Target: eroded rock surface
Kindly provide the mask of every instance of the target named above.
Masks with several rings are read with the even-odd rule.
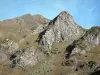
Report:
[[[64,11],[62,12],[55,18],[51,21],[49,23],[48,27],[45,31],[44,34],[42,34],[39,42],[40,44],[47,45],[49,49],[51,49],[52,43],[55,42],[61,42],[65,41],[69,44],[70,44],[75,40],[82,36],[83,34],[84,36],[85,30],[84,29],[75,23],[72,17],[68,12]]]
[[[87,52],[88,51],[89,51],[93,48],[100,45],[100,27],[92,27],[91,29],[86,32],[86,34],[79,39],[75,41],[70,45],[72,46],[68,46],[66,50],[68,50],[70,53],[70,50],[72,54],[78,53],[82,54],[86,54]],[[70,48],[69,49],[69,47],[70,47]]]

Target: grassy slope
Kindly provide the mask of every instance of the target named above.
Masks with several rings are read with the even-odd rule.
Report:
[[[38,34],[34,35],[31,34],[31,31],[28,31],[23,28],[22,30],[19,26],[13,26],[15,27],[11,26],[0,26],[0,43],[4,43],[5,40],[8,39],[13,41],[17,43],[18,43],[20,49],[33,46],[34,47],[38,46],[37,45],[35,42],[38,37]],[[17,67],[13,69],[10,68],[10,63],[9,65],[10,61],[8,60],[6,61],[5,61],[1,63],[0,64],[0,75],[27,75],[29,71],[30,70],[23,70],[22,68],[18,67]],[[25,32],[25,36],[24,34]],[[26,37],[23,37],[24,36]],[[25,40],[22,40],[23,39]]]

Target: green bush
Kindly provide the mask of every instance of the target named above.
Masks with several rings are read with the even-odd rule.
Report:
[[[95,61],[89,61],[88,64],[89,67],[91,68],[97,64]]]

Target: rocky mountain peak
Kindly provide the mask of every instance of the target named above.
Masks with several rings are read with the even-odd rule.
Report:
[[[21,17],[24,17],[33,16],[29,13],[26,14]]]
[[[28,14],[26,14],[22,16],[16,18],[20,24],[24,25],[25,27],[30,29],[33,30],[37,29],[39,27],[37,26],[43,25],[48,22],[49,22],[49,19],[46,18],[41,15],[38,14],[34,15]]]
[[[54,42],[65,42],[65,40],[68,44],[71,43],[72,43],[72,41],[77,39],[82,35],[84,34],[84,29],[75,23],[72,17],[71,15],[70,17],[70,14],[68,12],[64,11],[62,12],[56,17],[51,21],[49,23],[50,28],[49,26],[45,31],[44,29],[44,33],[45,34],[41,35],[40,43],[46,45],[48,45],[50,48],[52,44]]]
[[[66,17],[71,16],[67,11],[63,11],[56,17]]]
[[[64,21],[69,22],[70,22],[70,21],[74,23],[74,21],[71,15],[66,11],[63,11],[59,14],[57,14],[59,15],[55,17],[50,23],[51,24],[58,23],[61,22],[59,23],[64,22],[66,22]]]
[[[57,16],[60,17],[71,17],[71,16],[67,11],[63,11]]]
[[[26,14],[20,17],[21,18],[25,20],[29,19],[31,22],[31,20],[35,22],[36,21],[40,21],[38,22],[44,23],[49,21],[50,20],[39,14],[33,15],[32,15],[28,13],[29,14]]]

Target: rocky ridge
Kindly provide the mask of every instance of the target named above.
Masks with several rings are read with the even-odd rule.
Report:
[[[100,45],[100,27],[98,26],[94,27],[93,27],[86,32],[80,39],[76,40],[68,47],[66,48],[69,49],[70,52],[71,50],[73,55],[75,53],[86,54],[86,51],[89,51],[93,48]],[[71,47],[73,48],[70,48]]]
[[[84,35],[85,31],[85,29],[84,29],[74,22],[74,21],[72,17],[68,12],[64,11],[62,12],[56,17],[52,20],[50,21],[48,27],[41,33],[39,33],[43,35],[40,35],[39,43],[46,46],[46,44],[48,48],[51,49],[52,44],[55,42],[57,43],[58,42],[67,42],[67,44],[71,44],[74,40],[77,40],[79,38],[83,35]]]

